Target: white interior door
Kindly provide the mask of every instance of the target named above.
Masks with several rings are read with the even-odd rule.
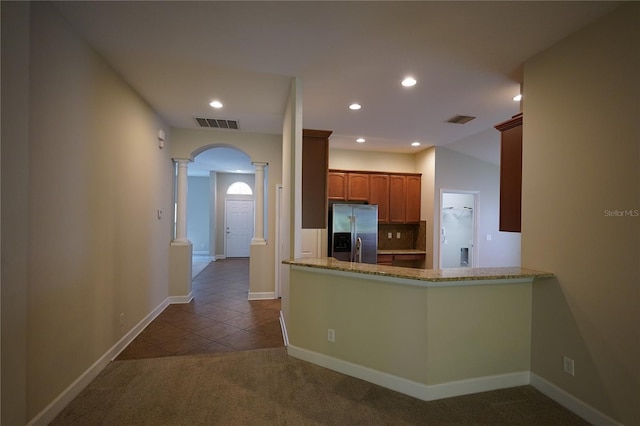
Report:
[[[226,241],[226,257],[250,257],[250,243],[253,236],[254,208],[254,200],[231,200],[227,199],[225,205]]]

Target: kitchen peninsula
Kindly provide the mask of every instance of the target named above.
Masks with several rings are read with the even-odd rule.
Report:
[[[518,268],[465,268],[434,270],[342,262],[332,258],[286,260],[290,267],[287,327],[289,355],[425,400],[431,400],[495,389],[529,384],[531,332],[532,285],[534,280],[552,277],[550,273]]]

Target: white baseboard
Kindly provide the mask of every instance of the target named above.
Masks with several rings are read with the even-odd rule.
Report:
[[[530,384],[542,393],[590,423],[594,425],[603,426],[622,426],[622,424],[611,418],[550,382],[531,372],[531,377]]]
[[[61,393],[46,407],[27,424],[27,426],[45,426],[52,422],[57,415],[94,379],[112,361],[151,323],[169,304],[182,303],[188,303],[193,297],[192,293],[187,296],[176,296],[167,298],[137,324],[72,383]]]
[[[367,381],[381,386],[422,400],[427,401],[510,387],[525,385],[529,383],[529,372],[520,372],[494,376],[490,376],[434,385],[428,385],[352,363],[322,354],[297,347],[289,344],[287,350],[289,355],[341,373]]]
[[[168,304],[183,304],[190,303],[193,298],[193,292],[190,292],[188,295],[184,296],[171,296],[167,298]]]
[[[248,300],[263,300],[276,299],[276,295],[275,292],[249,292],[248,296]]]
[[[289,346],[288,334],[287,331],[286,324],[282,311],[279,312],[279,317],[281,328],[282,333],[285,347]]]
[[[428,401],[483,392],[520,386],[529,385],[530,375],[529,371],[518,372],[475,378],[427,386],[428,394]]]
[[[215,258],[215,260],[221,260],[226,259],[226,256],[224,255],[216,255]]]

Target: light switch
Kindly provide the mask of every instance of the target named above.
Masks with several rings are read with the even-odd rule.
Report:
[[[486,241],[490,241],[492,240],[492,236],[491,234],[487,234],[486,237]]]
[[[399,232],[396,233],[396,238],[399,239],[401,238],[401,233]]]
[[[388,232],[388,239],[392,239],[392,233],[390,232]]]

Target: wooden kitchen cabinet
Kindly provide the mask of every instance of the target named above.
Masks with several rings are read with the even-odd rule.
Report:
[[[361,173],[353,173],[349,172],[347,175],[347,201],[362,201],[366,202],[369,201],[369,174]]]
[[[405,175],[389,175],[389,223],[405,223],[406,219],[407,180]]]
[[[389,222],[389,175],[385,174],[369,174],[369,204],[378,205],[378,222],[385,224]]]
[[[347,201],[347,172],[340,172],[330,171],[328,174],[328,200],[334,200]]]
[[[421,196],[421,176],[410,175],[407,176],[406,191],[406,223],[420,223]]]
[[[404,253],[400,254],[396,253],[390,254],[384,253],[386,254],[377,254],[377,265],[398,266],[416,268],[424,268],[426,256],[426,254],[422,253]]]
[[[521,232],[521,209],[522,175],[522,112],[512,117],[511,119],[496,125],[495,128],[501,132],[500,178],[500,185],[499,226],[500,231]]]
[[[328,188],[327,184],[328,164],[328,141],[332,131],[316,130],[303,129],[302,152],[302,228],[309,229],[319,229],[327,227],[327,200]]]
[[[390,254],[378,254],[377,257],[377,264],[382,265],[392,266],[393,264],[394,255]]]
[[[378,222],[381,224],[396,223],[400,224],[419,223],[420,219],[421,197],[421,175],[413,173],[395,173],[337,170],[328,171],[328,199],[349,202],[366,202],[373,205],[378,205]]]

